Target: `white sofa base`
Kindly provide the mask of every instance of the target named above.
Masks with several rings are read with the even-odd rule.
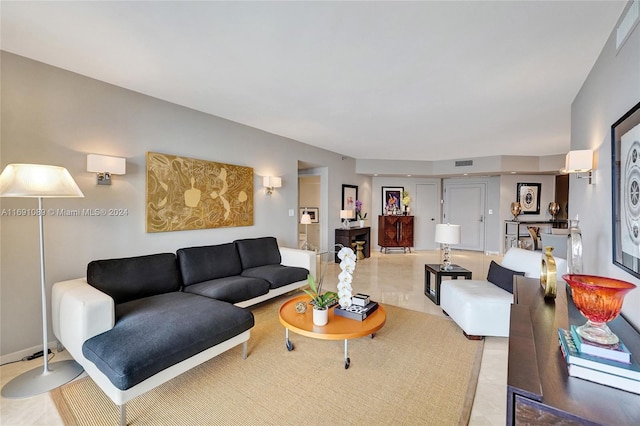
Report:
[[[467,337],[471,339],[477,339],[487,336],[508,337],[509,331],[511,305],[513,301],[513,294],[485,280],[446,280],[441,283],[441,307],[445,313],[453,319]],[[501,266],[515,271],[524,272],[526,277],[540,278],[542,252],[526,250],[518,248],[511,248],[504,256]],[[556,266],[556,277],[559,282],[562,276],[566,271],[566,260],[555,256]]]

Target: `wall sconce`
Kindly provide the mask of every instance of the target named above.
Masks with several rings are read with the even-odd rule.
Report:
[[[589,184],[595,183],[595,177],[592,170],[593,168],[593,151],[589,149],[584,150],[579,150],[569,151],[566,156],[565,167],[561,172],[568,174],[576,174],[576,177],[580,179],[585,178],[589,178]]]
[[[97,185],[111,185],[111,174],[120,175],[124,175],[126,171],[126,158],[92,154],[87,154],[87,172],[95,172],[97,175]]]
[[[265,194],[270,195],[272,194],[274,189],[276,188],[280,188],[282,185],[282,181],[281,177],[264,176],[263,179],[263,187],[265,187]]]

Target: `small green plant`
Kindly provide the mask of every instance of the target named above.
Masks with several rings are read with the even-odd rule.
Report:
[[[309,274],[308,277],[308,283],[311,291],[304,289],[302,290],[310,296],[314,305],[314,308],[325,309],[331,304],[333,300],[337,299],[337,293],[328,291],[322,294],[318,294],[318,288],[316,283],[314,277]]]

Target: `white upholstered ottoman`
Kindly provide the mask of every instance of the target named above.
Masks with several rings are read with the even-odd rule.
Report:
[[[442,282],[441,289],[441,307],[446,314],[450,316],[470,339],[479,339],[485,336],[507,337],[509,335],[510,307],[513,301],[512,293],[487,280],[447,280]],[[523,273],[527,277],[540,278],[542,252],[526,250],[518,248],[511,248],[505,255],[500,265],[493,265],[489,275],[501,274],[504,281],[512,281],[511,273],[515,271]],[[566,273],[566,260],[555,256],[557,280],[562,281],[562,275]]]

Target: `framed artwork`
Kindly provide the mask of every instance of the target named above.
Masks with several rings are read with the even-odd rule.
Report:
[[[227,227],[248,226],[253,225],[253,180],[254,176],[252,168],[153,152],[147,152],[146,159],[146,231],[149,233]]]
[[[640,279],[640,102],[611,126],[612,154],[612,235],[613,263],[634,276]]]
[[[313,223],[318,223],[319,221],[319,215],[318,217],[319,212],[319,208],[313,207],[309,207],[307,208],[300,208],[300,218],[306,212],[310,215],[312,224]]]
[[[401,204],[402,194],[404,191],[404,187],[382,187],[382,215],[395,210],[399,212],[401,211]]]
[[[517,183],[517,196],[516,201],[520,202],[522,209],[520,214],[540,214],[540,201],[541,183]]]
[[[352,221],[356,221],[356,201],[358,198],[358,186],[342,184],[342,210],[352,210],[353,214],[351,219],[348,220]]]

